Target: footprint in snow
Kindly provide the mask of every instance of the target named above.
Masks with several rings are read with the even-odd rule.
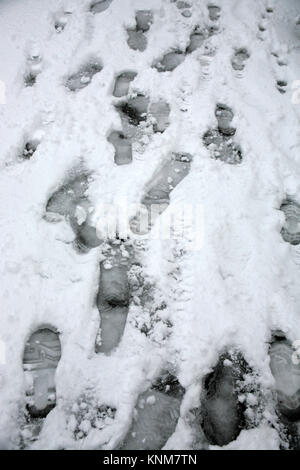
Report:
[[[231,354],[225,353],[220,357],[218,362],[214,369],[204,380],[203,391],[201,395],[201,409],[197,415],[208,443],[212,445],[224,446],[236,439],[246,424],[245,415],[245,406],[239,399],[239,392],[241,385],[245,379],[245,374],[251,372],[243,357],[240,353]]]
[[[124,165],[132,163],[132,144],[131,139],[125,136],[124,132],[116,131],[112,131],[107,138],[108,142],[112,144],[114,148],[114,160],[117,165]]]
[[[127,95],[129,91],[130,83],[136,78],[137,74],[136,72],[132,71],[127,71],[121,73],[116,77],[115,82],[113,93],[114,98],[115,97],[122,97]]]
[[[290,199],[286,199],[281,205],[280,210],[284,212],[285,218],[285,223],[281,231],[282,238],[287,242],[293,245],[298,245],[300,242],[300,204]]]
[[[271,371],[275,380],[275,384],[277,397],[277,407],[281,422],[286,429],[290,449],[300,449],[300,436],[299,432],[300,414],[300,365],[299,354],[290,341],[286,337],[284,333],[280,331],[273,332],[269,351],[270,359],[270,365]]]
[[[23,367],[25,375],[26,387],[26,406],[24,423],[21,432],[21,438],[24,447],[33,442],[38,438],[44,419],[47,415],[56,405],[56,397],[55,372],[61,356],[61,347],[59,335],[56,329],[49,326],[45,326],[35,331],[30,337],[26,343],[23,358]]]
[[[210,36],[214,34],[213,30],[206,28],[201,28],[200,26],[196,26],[190,36],[189,42],[187,46],[185,51],[183,51],[176,49],[172,51],[168,52],[160,59],[154,62],[152,66],[159,72],[170,72],[176,69],[180,65],[182,64],[185,59],[186,55],[192,53],[196,50],[201,47]]]
[[[86,194],[88,189],[90,176],[86,173],[82,172],[75,172],[75,175],[71,175],[49,199],[46,206],[46,213],[45,217],[48,222],[57,222],[63,217],[69,222],[75,234],[74,247],[81,252],[85,252],[100,245],[102,241],[98,237],[96,229],[91,221],[91,216],[93,212],[93,208]]]
[[[212,158],[218,159],[230,164],[239,164],[242,160],[242,152],[240,147],[234,143],[233,138],[236,132],[235,128],[231,127],[231,122],[234,116],[233,111],[227,105],[221,104],[217,104],[215,113],[218,123],[218,127],[215,129],[211,129],[206,132],[203,137],[203,141],[205,145],[210,151]]]
[[[108,137],[108,141],[113,145],[115,150],[114,159],[115,163],[118,165],[128,164],[132,162],[132,144],[140,132],[140,125],[144,122],[151,120],[153,127],[153,131],[156,133],[163,133],[169,125],[169,120],[170,108],[167,102],[161,101],[150,103],[150,99],[142,94],[138,94],[137,96],[128,98],[119,102],[115,106],[121,118],[122,126],[122,131],[112,131]]]
[[[140,395],[133,416],[131,428],[118,450],[161,450],[175,431],[180,414],[180,410],[181,402],[184,390],[175,377],[170,374],[165,374],[152,385],[151,389]]]
[[[141,52],[145,51],[147,44],[147,38],[145,33],[149,30],[153,21],[153,13],[149,10],[141,10],[136,12],[136,25],[135,29],[127,29],[128,38],[127,42],[130,48],[134,50],[137,50]]]
[[[232,68],[236,71],[243,71],[246,65],[247,60],[250,58],[250,54],[246,48],[237,48],[231,60]]]
[[[182,0],[178,0],[176,4],[176,6],[180,11],[181,9],[181,14],[183,17],[190,18],[192,15],[192,13],[190,9],[192,6],[191,2],[184,1]]]
[[[126,324],[129,307],[130,295],[130,291],[128,279],[128,271],[133,262],[133,254],[131,242],[116,240],[109,243],[106,249],[103,253],[107,257],[100,264],[100,275],[98,292],[97,297],[97,306],[100,314],[101,324],[101,334],[97,335],[95,348],[96,352],[109,353],[117,347],[121,341]]]
[[[72,13],[71,11],[66,10],[62,13],[57,14],[54,23],[54,27],[57,33],[61,33],[65,28],[67,24],[69,18]]]
[[[96,14],[96,13],[100,13],[108,9],[113,0],[96,0],[91,3],[89,8],[90,12]]]
[[[288,84],[287,81],[283,80],[277,80],[276,85],[276,87],[281,94],[285,94],[286,93]]]
[[[66,86],[70,91],[75,92],[80,90],[84,88],[89,85],[93,77],[101,71],[103,67],[99,60],[95,60],[84,65],[75,73],[68,78],[66,82]]]
[[[28,56],[27,61],[26,67],[26,71],[24,75],[24,83],[26,87],[33,87],[36,82],[37,76],[41,73],[42,69],[42,58],[38,51],[34,51],[33,53]]]
[[[170,194],[177,185],[187,176],[190,171],[192,157],[190,154],[178,153],[173,153],[154,174],[146,186],[144,196],[141,202],[141,209],[130,222],[130,227],[133,233],[139,235],[144,235],[150,232],[153,226],[159,217],[166,209],[170,202]]]

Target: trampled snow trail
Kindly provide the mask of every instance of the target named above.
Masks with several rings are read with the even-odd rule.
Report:
[[[1,46],[0,101],[0,221],[1,283],[0,374],[0,448],[85,449],[142,448],[197,449],[221,447],[231,449],[273,449],[299,447],[299,369],[293,343],[300,339],[299,242],[300,53],[300,6],[298,0],[233,0],[208,2],[203,0],[52,0],[0,1]],[[128,239],[116,229],[111,240],[104,240],[105,227],[113,222],[116,207],[133,230]],[[144,225],[148,240],[135,234],[141,202],[147,214],[154,205],[156,223]],[[170,237],[160,235],[170,219],[179,218],[184,207],[185,227],[177,223]],[[32,400],[48,412],[33,414]],[[284,373],[294,382],[285,388]],[[42,379],[50,376],[47,388]]]

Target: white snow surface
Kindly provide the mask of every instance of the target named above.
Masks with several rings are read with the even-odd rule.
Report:
[[[47,449],[69,448],[110,449],[115,448],[128,431],[139,394],[147,389],[162,367],[171,367],[186,390],[176,431],[165,446],[169,449],[192,449],[195,436],[188,418],[190,410],[198,406],[202,379],[217,362],[219,354],[230,347],[237,347],[258,376],[261,387],[267,392],[275,387],[269,366],[268,345],[272,329],[282,329],[292,342],[300,338],[299,251],[283,241],[280,232],[285,217],[279,208],[286,194],[300,200],[300,104],[293,104],[292,82],[300,79],[300,25],[296,26],[300,5],[297,0],[227,0],[221,3],[220,31],[207,40],[216,53],[208,56],[202,47],[188,56],[173,72],[160,73],[151,65],[173,47],[185,50],[194,27],[208,22],[207,3],[203,0],[192,0],[192,16],[185,18],[170,0],[114,0],[106,11],[93,15],[88,10],[90,0],[31,0],[23,1],[1,0],[0,5],[0,44],[1,79],[6,85],[6,104],[0,104],[0,283],[1,287],[0,338],[6,349],[6,363],[0,363],[0,447],[13,449],[18,447],[25,386],[22,362],[24,343],[32,331],[43,324],[51,324],[61,332],[62,355],[56,374],[57,406],[46,418],[39,438],[32,447]],[[72,246],[74,235],[66,220],[51,224],[43,218],[47,201],[64,180],[68,171],[81,164],[92,173],[93,182],[88,190],[92,203],[126,201],[130,204],[141,201],[145,185],[166,156],[172,152],[187,152],[193,155],[191,172],[171,194],[171,204],[198,204],[203,207],[204,237],[202,247],[196,251],[187,238],[177,241],[149,240],[144,256],[144,269],[155,281],[159,295],[163,294],[172,326],[169,337],[163,340],[159,325],[148,338],[135,326],[134,317],[144,314],[135,307],[130,309],[123,339],[112,355],[95,354],[94,346],[100,320],[95,300],[98,286],[100,253],[98,247],[85,254],[78,254]],[[112,96],[115,76],[128,69],[138,73],[129,89],[151,96],[152,101],[162,99],[171,105],[170,126],[163,134],[155,134],[141,151],[134,150],[131,165],[116,166],[113,158],[114,148],[106,139],[112,129],[121,129],[120,118],[113,105],[117,100]],[[214,113],[217,102],[228,104],[234,111],[235,140],[242,148],[243,162],[236,166],[212,159],[202,141],[203,132],[216,125]],[[90,430],[84,440],[76,441],[68,426],[72,404],[89,390],[96,401],[117,409],[115,419],[103,428]],[[272,411],[263,415],[258,428],[244,431],[226,448],[243,449],[256,448],[279,449],[280,441]],[[135,27],[135,11],[139,9],[152,9],[154,20],[147,34],[148,45],[144,53],[128,48],[126,28]],[[70,92],[64,85],[68,77],[90,59],[101,61],[103,68],[86,87],[77,92]],[[35,86],[25,88],[23,80],[28,56],[37,51],[42,58]],[[230,66],[234,48],[246,47],[251,55],[243,72],[237,75]],[[26,140],[34,137],[41,142],[30,160],[19,160]],[[72,12],[63,31],[57,34],[53,22],[67,9]],[[287,80],[287,92],[281,95],[276,87],[277,79]],[[274,52],[288,60],[285,67],[278,67]],[[268,4],[275,8],[272,16],[265,13]],[[260,33],[258,26],[263,20],[266,30]]]

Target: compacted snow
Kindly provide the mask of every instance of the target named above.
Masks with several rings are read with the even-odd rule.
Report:
[[[298,0],[184,0],[19,0],[0,1],[1,47],[0,161],[1,287],[0,367],[0,447],[7,449],[281,449],[300,447],[300,367],[297,349],[300,338],[300,299],[299,280],[300,258],[300,127],[300,5]]]

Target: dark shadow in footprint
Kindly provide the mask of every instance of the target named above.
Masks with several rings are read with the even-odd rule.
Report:
[[[234,116],[232,109],[226,105],[222,104],[217,104],[215,113],[218,123],[218,128],[209,130],[204,134],[203,139],[204,144],[208,147],[211,152],[213,158],[223,161],[230,164],[237,164],[242,162],[242,152],[240,147],[233,142],[232,138],[236,132],[235,128],[231,127],[231,123]]]
[[[40,55],[38,54],[33,54],[28,57],[27,62],[27,68],[26,72],[24,76],[24,83],[26,87],[30,87],[35,85],[37,76],[41,73],[41,65],[42,59]]]
[[[104,11],[109,8],[109,7],[112,2],[112,0],[95,0],[97,1],[93,1],[90,5],[90,12],[94,13],[100,13]]]
[[[51,222],[59,220],[57,214],[66,218],[69,222],[76,236],[74,246],[80,251],[85,252],[92,248],[99,246],[102,241],[98,238],[96,229],[91,223],[90,216],[93,209],[86,194],[88,188],[89,176],[87,173],[81,173],[70,177],[49,199],[46,206],[46,220]]]
[[[244,70],[246,63],[246,62],[250,57],[250,55],[246,48],[240,48],[236,50],[231,60],[231,62],[233,69],[237,71],[241,71]]]
[[[209,18],[211,21],[215,21],[219,20],[221,12],[221,8],[218,6],[213,4],[209,4],[207,8],[208,8],[209,16]]]
[[[120,113],[123,126],[127,124],[127,123],[133,126],[137,126],[143,121],[147,120],[147,115],[150,99],[142,94],[140,94],[135,97],[131,98],[130,97],[127,101],[117,105],[116,107]],[[126,135],[128,133],[125,131]]]
[[[45,417],[54,406],[56,402],[55,389],[55,374],[57,366],[61,356],[61,348],[58,331],[50,327],[45,327],[34,332],[26,343],[24,351],[23,364],[25,373],[28,377],[29,388],[26,392],[27,409],[31,417]]]
[[[245,427],[245,407],[239,400],[239,388],[245,374],[250,370],[240,352],[234,355],[225,352],[220,358],[212,373],[207,376],[204,381],[201,399],[201,416],[199,417],[205,436],[210,444],[221,446],[226,445],[237,438],[242,429]]]
[[[40,141],[36,139],[31,139],[33,140],[30,140],[25,143],[21,158],[27,160],[31,159],[33,155],[36,151],[40,143]]]
[[[183,62],[185,58],[185,54],[182,51],[176,50],[169,52],[163,56],[160,60],[153,65],[153,67],[157,69],[160,72],[168,72],[172,71],[176,68]]]
[[[57,32],[57,33],[61,33],[65,28],[68,21],[68,17],[73,13],[70,11],[64,11],[60,16],[59,15],[55,21],[54,26],[54,27]]]
[[[150,28],[150,27],[153,22],[153,13],[149,10],[142,10],[136,12],[136,29],[127,29],[128,37],[127,42],[130,48],[142,52],[146,49],[147,45],[147,38],[145,34]]]
[[[155,102],[150,104],[150,99],[142,94],[140,94],[135,97],[130,98],[127,100],[115,106],[120,115],[124,134],[129,138],[134,138],[137,132],[137,127],[143,122],[150,118],[153,120],[153,131],[163,133],[169,125],[170,106],[166,102],[162,101]]]
[[[286,199],[282,204],[280,208],[284,213],[286,218],[285,224],[281,230],[281,234],[284,240],[285,241],[293,245],[298,245],[300,242],[300,204],[290,199]]]
[[[140,395],[134,414],[132,426],[119,450],[159,450],[163,448],[168,440],[175,431],[180,414],[180,406],[184,390],[174,376],[167,374],[153,384],[150,390]]]
[[[200,48],[209,35],[207,30],[196,27],[190,36],[189,46],[188,44],[186,51],[187,54],[194,52],[196,49]]]
[[[137,73],[132,71],[127,71],[129,72],[124,72],[120,74],[116,77],[113,94],[113,96],[118,97],[122,97],[127,95],[129,91],[129,87],[131,82],[134,80],[137,75]]]
[[[279,331],[275,331],[272,335],[271,343],[269,352],[270,356],[270,366],[272,374],[275,380],[277,399],[277,407],[281,423],[286,427],[290,448],[296,449],[300,450],[300,437],[298,427],[300,419],[300,359],[292,345],[283,332]]]
[[[132,145],[131,140],[124,135],[124,133],[117,131],[112,131],[108,137],[108,141],[114,146],[115,151],[114,160],[117,165],[121,165],[130,164],[132,161]]]
[[[145,188],[145,194],[141,202],[142,208],[130,222],[130,227],[133,233],[140,235],[143,235],[149,232],[158,218],[166,209],[170,202],[170,194],[173,190],[188,174],[190,170],[192,158],[191,154],[184,154],[174,153],[154,174],[150,181]]]
[[[101,322],[101,341],[97,339],[95,347],[96,352],[101,352],[107,354],[117,347],[121,340],[126,325],[130,296],[130,292],[128,278],[128,270],[132,261],[131,247],[122,243],[116,243],[108,246],[108,252],[106,260],[100,263],[100,275],[99,288],[97,296],[97,306],[100,314]]]
[[[276,86],[279,92],[282,94],[286,93],[287,89],[287,85],[288,85],[286,81],[284,80],[279,80],[276,82]]]
[[[66,82],[66,86],[69,90],[74,92],[82,89],[86,87],[91,81],[94,76],[101,71],[103,67],[99,61],[94,61],[82,66],[79,70],[68,78]]]

